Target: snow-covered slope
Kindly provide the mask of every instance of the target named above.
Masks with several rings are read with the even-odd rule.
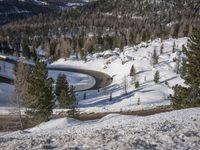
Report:
[[[156,149],[160,150],[169,149],[193,149],[195,150],[200,149],[200,123],[200,108],[189,109],[176,111],[144,117],[130,116],[125,116],[114,114],[109,115],[99,120],[89,121],[83,122],[68,118],[64,118],[50,121],[23,132],[19,131],[11,133],[0,133],[0,149],[4,150],[19,149],[82,149],[111,149],[115,150],[134,149]]]
[[[187,44],[187,38],[181,38],[177,39],[170,39],[162,41],[159,39],[154,40],[147,43],[142,43],[133,47],[125,47],[124,52],[120,52],[117,48],[113,51],[109,50],[105,52],[99,53],[92,55],[88,55],[88,62],[81,61],[79,60],[75,60],[73,56],[68,60],[61,59],[48,66],[57,68],[55,67],[79,68],[104,72],[108,74],[114,78],[112,84],[104,88],[98,90],[86,91],[77,93],[78,107],[81,112],[91,113],[98,112],[100,113],[105,112],[109,112],[132,111],[151,108],[170,104],[169,95],[173,93],[172,87],[176,84],[184,84],[184,82],[176,72],[176,62],[173,60],[180,59],[184,59],[185,56],[181,53],[182,46]],[[66,72],[68,77],[69,82],[76,86],[78,88],[86,87],[94,85],[93,79],[89,76],[84,76],[80,74],[70,74]],[[140,84],[140,88],[135,88],[134,84],[133,84],[129,75],[130,71],[132,65],[134,65],[137,73],[136,80],[138,80]],[[154,48],[156,49],[159,59],[158,64],[152,66],[152,57]],[[0,60],[1,74],[12,74],[13,72],[8,68],[4,69],[4,64]],[[160,72],[160,82],[156,83],[153,81],[154,75],[157,70]],[[124,94],[124,77],[126,77],[127,83],[127,95]],[[50,76],[55,78],[59,72],[53,71],[55,72],[50,72]],[[174,43],[175,41],[176,52],[172,53]],[[160,54],[161,45],[163,45],[163,52],[164,53]],[[55,114],[57,112],[63,111],[65,110],[54,110]],[[140,105],[138,105],[138,101],[140,101]],[[110,98],[112,94],[112,100]]]
[[[133,47],[125,47],[123,52],[121,52],[117,49],[113,51],[108,50],[108,51],[88,56],[88,62],[74,60],[70,60],[64,61],[64,59],[61,59],[51,65],[56,66],[65,66],[75,68],[79,68],[90,69],[104,72],[108,74],[113,77],[113,83],[109,86],[98,91],[86,91],[87,99],[83,99],[83,93],[79,93],[79,98],[78,96],[80,110],[87,112],[111,112],[133,110],[143,109],[151,107],[155,107],[159,105],[169,105],[170,103],[168,96],[173,93],[172,87],[176,84],[184,84],[184,82],[176,72],[176,63],[174,60],[178,59],[183,60],[184,56],[181,51],[182,49],[182,44],[187,45],[187,38],[181,38],[179,39],[172,39],[164,40],[163,42],[159,39],[154,40],[147,43],[142,43]],[[137,73],[136,79],[140,82],[140,88],[135,88],[131,82],[130,71],[132,65],[134,65]],[[152,63],[152,56],[155,48],[159,57],[159,63],[153,66]],[[156,84],[153,80],[154,80],[154,75],[157,70],[160,72],[160,83]],[[124,77],[126,77],[128,90],[128,95],[124,95],[124,90],[123,85],[124,81]],[[172,53],[174,43],[175,41],[176,52]],[[160,48],[163,43],[163,52],[164,53],[160,54]],[[112,95],[112,101],[109,101],[111,93]],[[136,105],[140,99],[141,105]],[[111,57],[107,58],[109,54]]]

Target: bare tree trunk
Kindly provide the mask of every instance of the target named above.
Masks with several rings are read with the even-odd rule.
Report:
[[[18,96],[15,98],[17,99],[18,113],[20,122],[21,130],[23,130],[24,129],[22,120],[21,109],[21,104]]]

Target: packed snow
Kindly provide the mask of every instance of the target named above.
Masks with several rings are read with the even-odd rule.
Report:
[[[200,112],[200,108],[193,108],[191,109],[181,110],[144,117],[134,116],[124,116],[116,114],[111,114],[99,120],[87,121],[80,121],[69,118],[63,118],[43,123],[33,128],[22,131],[18,131],[10,133],[0,133],[0,149],[5,150],[16,149],[20,150],[23,149],[58,149],[62,150],[67,149],[107,149],[111,150],[136,149],[156,149],[160,150],[169,149],[193,149],[195,150],[200,149]]]

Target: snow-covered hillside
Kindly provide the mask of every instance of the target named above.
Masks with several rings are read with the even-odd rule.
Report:
[[[87,98],[83,100],[83,92],[79,94],[79,98],[78,96],[80,110],[86,112],[111,112],[133,110],[143,109],[151,107],[155,107],[159,105],[169,105],[170,103],[168,96],[173,93],[172,87],[176,84],[183,84],[184,82],[176,72],[176,62],[173,60],[185,58],[181,51],[182,49],[182,44],[187,45],[187,38],[181,38],[179,39],[172,39],[164,40],[162,43],[160,39],[153,40],[146,43],[142,43],[133,47],[125,47],[124,52],[120,52],[117,48],[114,52],[109,50],[108,51],[87,56],[88,62],[74,60],[74,59],[65,61],[61,59],[51,65],[54,66],[63,66],[67,67],[88,69],[100,71],[104,72],[108,74],[113,77],[113,83],[109,86],[105,88],[100,89],[100,91],[86,91]],[[131,84],[130,70],[132,65],[134,65],[137,73],[137,77],[136,77],[140,84],[140,88],[135,88],[133,83]],[[155,48],[159,57],[159,63],[155,65],[152,65],[152,56]],[[156,84],[153,80],[154,79],[154,75],[157,70],[160,72],[160,83]],[[123,85],[124,83],[124,77],[126,78],[128,85],[128,95],[124,95]],[[176,52],[172,53],[174,42],[176,48]],[[163,44],[163,52],[161,55],[160,52],[161,46]],[[112,95],[112,101],[109,101],[111,93]],[[136,105],[140,99],[141,105]],[[107,58],[109,54],[111,57]]]
[[[200,108],[189,109],[176,111],[144,117],[130,116],[125,116],[114,114],[109,115],[99,120],[89,121],[80,121],[69,118],[64,118],[50,121],[37,126],[31,129],[9,133],[0,133],[0,149],[4,150],[19,149],[63,149],[111,149],[115,150],[134,149],[156,149],[160,150],[169,149],[191,149],[195,150],[200,149],[200,123]]]
[[[173,60],[179,59],[183,59],[185,56],[181,53],[182,45],[187,45],[187,38],[182,38],[178,39],[170,39],[162,41],[159,39],[154,40],[147,43],[142,43],[133,47],[125,47],[124,52],[120,52],[118,48],[113,51],[109,50],[101,53],[97,53],[92,55],[88,55],[86,63],[80,60],[75,60],[73,56],[68,60],[61,59],[47,66],[57,68],[58,67],[75,68],[100,71],[109,74],[113,79],[112,84],[104,88],[98,90],[86,91],[77,93],[78,105],[80,111],[88,113],[97,112],[107,112],[132,111],[144,109],[165,105],[169,105],[170,103],[168,96],[173,93],[172,87],[176,84],[184,84],[184,82],[176,72],[176,62]],[[94,82],[91,77],[78,74],[73,74],[67,73],[68,78],[69,82],[77,86],[79,89],[81,85],[86,86],[92,86]],[[137,74],[136,80],[138,80],[140,84],[140,88],[135,88],[134,84],[132,84],[131,78],[129,75],[132,64],[133,66],[134,64]],[[12,74],[12,70],[8,69],[12,67],[6,64],[9,68],[5,69],[5,64],[0,62],[1,70],[1,74],[4,75],[4,70],[8,75]],[[158,64],[152,66],[152,55],[155,48],[159,57]],[[160,72],[160,82],[156,83],[153,81],[154,75],[157,70]],[[124,93],[123,83],[125,78],[127,81],[128,93],[126,96]],[[57,76],[58,72],[50,72],[50,76]],[[176,48],[176,52],[172,53],[174,42]],[[161,45],[163,45],[163,52],[164,53],[160,54]],[[63,110],[54,110],[55,113]],[[138,101],[140,101],[140,105],[138,105]],[[112,94],[112,100],[110,98]]]

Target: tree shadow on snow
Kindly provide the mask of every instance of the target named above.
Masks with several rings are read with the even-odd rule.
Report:
[[[134,90],[130,91],[126,94],[122,94],[117,96],[112,97],[112,100],[110,100],[110,94],[105,95],[104,97],[99,99],[97,97],[97,100],[93,99],[89,102],[87,104],[87,102],[84,104],[80,104],[80,108],[89,107],[102,107],[106,105],[110,105],[120,102],[125,99],[132,98],[130,97],[134,96],[135,92],[139,92],[138,91],[144,92],[142,93],[147,92],[153,91],[151,90],[145,91],[141,91],[141,90],[145,89],[142,87],[140,88],[138,88]]]

